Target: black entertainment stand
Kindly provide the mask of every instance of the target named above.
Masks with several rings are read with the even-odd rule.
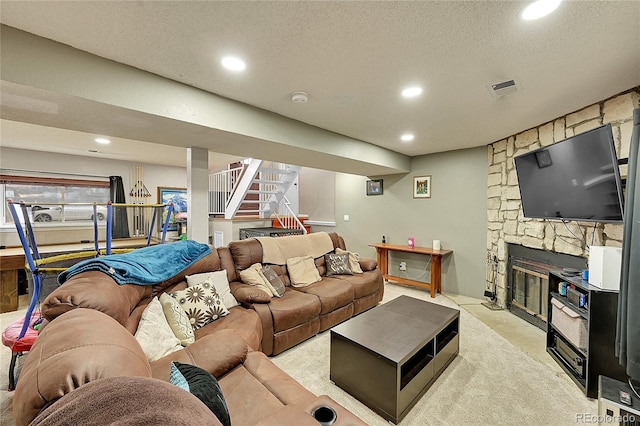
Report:
[[[550,271],[549,276],[549,287],[547,333],[547,351],[550,355],[585,393],[590,398],[598,398],[598,376],[601,375],[624,381],[627,377],[615,354],[615,347],[618,295],[618,291],[606,290],[593,286],[579,277],[564,276],[561,271]],[[578,314],[574,320],[586,322],[586,346],[581,348],[576,342],[575,336],[566,336],[554,324],[553,312],[558,313],[558,308],[552,309],[552,303],[555,299],[555,305],[571,310],[572,315]],[[582,308],[571,302],[567,295],[560,295],[560,287],[562,282],[567,283],[568,287],[574,290],[573,295],[578,297],[582,295],[586,301],[586,306]]]

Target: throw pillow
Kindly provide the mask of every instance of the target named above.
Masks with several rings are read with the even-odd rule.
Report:
[[[320,275],[316,267],[312,256],[308,255],[306,256],[296,257],[287,259],[287,267],[292,286],[297,287],[302,287],[321,281]]]
[[[255,263],[248,268],[244,270],[239,272],[240,277],[243,283],[254,286],[260,290],[271,296],[275,295],[274,294],[269,287],[268,281],[261,272],[263,266],[259,263]]]
[[[196,285],[182,290],[170,293],[169,294],[176,299],[189,318],[189,320],[194,330],[196,330],[221,317],[228,315],[229,313],[215,289],[216,288],[206,288],[201,285]]]
[[[330,253],[325,255],[326,273],[327,276],[336,275],[353,275],[349,262],[349,254],[340,254]]]
[[[136,332],[134,336],[139,343],[150,362],[154,361],[183,348],[180,341],[174,334],[165,317],[162,306],[157,297],[154,297],[143,312]]]
[[[195,335],[189,319],[186,313],[175,299],[166,293],[162,293],[159,299],[163,309],[166,319],[174,334],[180,341],[183,346],[187,346],[195,341]]]
[[[347,253],[349,256],[349,262],[352,272],[355,274],[363,273],[363,271],[359,263],[360,257],[358,253],[354,253],[349,251],[343,250],[339,248],[336,248],[334,253],[341,254]]]
[[[262,269],[262,273],[269,283],[274,296],[282,297],[286,291],[285,286],[282,280],[278,275],[269,265],[265,265]]]
[[[216,416],[221,423],[225,426],[231,426],[231,421],[227,405],[217,380],[211,373],[201,368],[188,364],[173,361],[171,364],[171,370],[169,382],[178,386],[199,398]]]
[[[226,270],[217,271],[190,275],[186,275],[187,284],[189,287],[200,284],[211,278],[214,286],[217,292],[220,296],[224,304],[227,309],[239,305],[237,301],[231,293],[227,276]]]

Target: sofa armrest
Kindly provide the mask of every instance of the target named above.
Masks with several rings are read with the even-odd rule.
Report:
[[[106,377],[125,376],[151,377],[151,369],[147,358],[139,344],[131,334],[115,320],[107,315],[96,310],[78,308],[61,315],[42,330],[30,351],[21,372],[14,395],[13,412],[17,425],[29,424],[44,406],[86,384]]]
[[[172,360],[197,366],[210,372],[214,377],[219,378],[245,361],[248,351],[248,347],[246,343],[238,334],[231,330],[221,330],[214,333],[203,336],[190,345],[181,350],[172,353],[162,358],[151,363],[152,377],[166,381],[169,381],[170,367]]]
[[[235,282],[230,284],[230,288],[233,295],[239,302],[245,306],[248,306],[254,303],[269,303],[271,300],[271,296],[266,294],[265,292],[259,289],[254,286],[245,284],[243,283]]]
[[[84,308],[93,309],[105,313],[126,327],[130,313],[139,301],[151,295],[152,290],[151,286],[143,286],[130,284],[118,285],[111,277],[101,272],[92,271],[79,274],[73,277],[52,292],[45,300],[42,305],[42,314],[47,320],[51,321],[64,313],[77,308]]]
[[[360,266],[363,271],[372,271],[376,269],[378,265],[377,261],[376,259],[368,258],[361,258],[359,261]]]

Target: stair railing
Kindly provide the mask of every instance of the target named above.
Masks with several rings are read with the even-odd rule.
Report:
[[[290,202],[285,195],[282,199],[275,210],[274,209],[273,215],[278,221],[283,228],[288,229],[298,229],[302,230],[303,234],[307,234],[307,230],[303,224],[299,219],[296,213],[290,208]],[[281,214],[281,212],[286,214]]]
[[[225,214],[226,207],[236,185],[243,171],[243,167],[236,167],[236,168],[225,170],[209,175],[209,214]]]

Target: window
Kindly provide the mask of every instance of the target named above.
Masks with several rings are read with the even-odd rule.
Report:
[[[74,223],[93,220],[94,212],[92,203],[96,203],[96,216],[99,221],[104,221],[106,217],[106,204],[109,200],[109,182],[69,179],[63,179],[0,175],[0,188],[3,194],[4,218],[3,223],[13,223],[13,218],[7,206],[7,202],[10,198],[15,203],[18,216],[22,218],[22,211],[17,203],[22,201],[27,205],[31,220],[35,223],[44,222],[69,222]]]

